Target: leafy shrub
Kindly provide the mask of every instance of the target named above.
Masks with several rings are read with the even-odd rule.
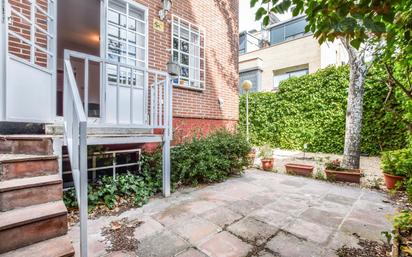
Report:
[[[116,180],[111,176],[104,176],[96,184],[88,186],[88,197],[89,209],[94,209],[95,205],[104,204],[110,209],[114,208],[118,204],[120,199],[124,199],[130,202],[135,206],[140,206],[147,202],[148,198],[155,193],[156,190],[150,186],[151,184],[145,181],[144,177],[132,175],[133,174],[122,174],[116,176]],[[72,208],[77,208],[78,205],[76,196],[75,189],[70,189],[64,193],[63,199],[67,207]]]
[[[345,121],[349,75],[346,65],[338,68],[330,67],[320,70],[315,73],[296,78],[291,78],[281,82],[279,91],[275,93],[271,92],[258,92],[249,94],[249,104],[250,138],[252,143],[256,145],[270,144],[275,147],[302,150],[305,142],[308,146],[307,151],[314,152],[337,153],[343,153],[345,129]],[[366,80],[365,85],[364,107],[361,152],[371,154],[378,154],[383,150],[392,150],[405,147],[406,137],[406,128],[399,118],[392,113],[385,110],[383,104],[388,91],[387,86],[381,81],[385,76],[380,70],[372,68]],[[245,124],[245,95],[240,98],[240,119],[239,126],[242,131],[246,131]],[[400,104],[394,100],[388,103],[392,107],[396,107]]]
[[[405,148],[405,149],[383,152],[381,160],[381,167],[384,172],[390,174],[398,176],[403,176],[412,177],[412,148]]]
[[[195,185],[199,183],[204,183],[219,182],[226,179],[231,175],[241,172],[242,168],[248,165],[247,155],[251,149],[250,145],[246,140],[244,136],[238,133],[233,134],[226,131],[219,131],[202,138],[195,138],[180,145],[175,147],[171,151],[171,179],[174,187],[181,185]],[[162,188],[162,157],[161,148],[156,151],[151,153],[145,153],[142,155],[141,176],[131,175],[133,174],[118,175],[115,180],[112,176],[105,176],[97,183],[88,187],[88,196],[89,208],[93,209],[96,205],[103,204],[111,209],[118,205],[121,199],[126,200],[136,206],[140,206],[146,202],[149,197],[159,192]],[[72,208],[77,207],[75,189],[64,192],[64,201],[67,207]]]
[[[171,172],[172,182],[176,185],[182,184],[187,185],[195,185],[199,183],[207,183],[223,181],[231,175],[241,172],[242,168],[248,165],[248,161],[247,156],[251,149],[250,145],[242,134],[238,133],[233,134],[226,131],[219,131],[202,138],[195,138],[180,145],[172,149],[171,154],[171,160],[172,170]]]

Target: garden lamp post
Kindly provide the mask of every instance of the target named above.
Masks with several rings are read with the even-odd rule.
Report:
[[[249,107],[249,99],[248,101],[249,96],[249,92],[253,85],[251,81],[250,80],[246,80],[244,81],[243,81],[241,86],[246,93],[246,133],[247,141],[249,142]]]

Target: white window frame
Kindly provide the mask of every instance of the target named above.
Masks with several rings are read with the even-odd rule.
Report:
[[[200,91],[204,91],[206,87],[206,46],[206,37],[205,30],[201,27],[190,22],[175,15],[172,15],[171,42],[171,54],[173,59],[174,52],[178,52],[178,62],[181,67],[185,67],[189,69],[189,77],[184,79],[181,76],[173,81],[173,85],[177,87]],[[187,41],[181,38],[180,35],[181,25],[182,23],[187,24],[189,33],[189,40]],[[189,52],[187,53],[180,50],[182,41],[189,43]],[[181,58],[182,54],[188,55],[189,61],[189,65],[181,64]],[[192,33],[196,33],[199,39],[196,45],[191,42],[191,37]],[[194,78],[190,76],[190,72],[196,70],[200,73],[198,75],[199,79]],[[191,53],[191,47],[195,46],[199,47],[199,54],[198,56],[194,53],[195,52]],[[174,44],[173,46],[174,37],[178,39],[178,49],[174,49]],[[191,62],[192,58],[199,61],[198,65],[198,69]],[[175,35],[175,25],[179,26],[178,27],[177,37]],[[183,85],[181,81],[187,81],[187,85]],[[193,83],[199,86],[191,86],[192,81]],[[202,67],[201,62],[203,62],[203,70]],[[203,80],[201,79],[203,72]]]

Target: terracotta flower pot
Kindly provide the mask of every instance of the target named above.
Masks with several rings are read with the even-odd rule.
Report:
[[[384,173],[384,178],[387,189],[392,190],[390,189],[395,189],[396,187],[397,182],[402,182],[405,178],[401,176],[392,175],[390,174]]]
[[[262,168],[263,170],[268,171],[272,171],[273,169],[273,165],[274,159],[263,159],[261,160]]]
[[[325,169],[326,176],[328,180],[336,181],[354,183],[358,183],[359,185],[360,181],[361,173],[359,169],[349,170],[338,171],[330,170]]]
[[[289,164],[285,164],[286,172],[290,174],[294,174],[297,175],[310,177],[311,176],[314,169],[314,166],[312,165],[296,164],[292,163],[287,163]]]

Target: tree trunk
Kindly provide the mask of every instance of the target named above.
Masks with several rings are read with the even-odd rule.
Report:
[[[354,48],[350,44],[346,39],[341,39],[348,53],[350,70],[350,78],[348,94],[348,98],[346,116],[345,143],[344,141],[344,154],[341,167],[349,169],[359,169],[360,163],[360,152],[361,134],[363,109],[364,84],[367,68],[363,56]]]

